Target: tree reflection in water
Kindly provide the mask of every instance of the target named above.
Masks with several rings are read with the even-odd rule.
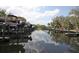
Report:
[[[50,40],[52,39],[50,35],[45,31],[39,30],[37,30],[33,32],[32,35],[31,35],[33,40],[32,41],[25,44],[24,49],[25,47],[25,52],[27,53],[31,52],[29,53],[35,53],[33,52],[37,53],[35,52],[40,53],[62,53],[67,52],[65,53],[70,52],[72,52],[70,50],[70,46],[67,45],[63,43],[62,44],[58,42],[53,41],[55,40]]]
[[[37,31],[39,30],[35,31],[34,31],[31,36],[32,36],[32,38],[33,40],[26,43],[16,44],[15,46],[15,43],[11,44],[7,42],[0,42],[0,52],[3,53],[16,53],[20,52],[25,53],[23,52],[28,53],[57,53],[61,52],[59,53],[66,52],[79,52],[79,37],[69,37],[64,35],[66,34],[62,33],[56,33],[52,31],[51,32],[50,36],[47,32],[43,31]],[[26,45],[23,45],[24,44]]]
[[[79,37],[69,37],[64,34],[65,33],[60,33],[56,32],[58,33],[51,31],[51,34],[50,35],[54,37],[52,37],[54,41],[55,40],[57,42],[64,43],[69,45],[73,48],[71,48],[72,52],[79,52]]]

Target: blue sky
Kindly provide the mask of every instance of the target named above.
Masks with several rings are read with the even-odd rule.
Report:
[[[71,9],[76,8],[73,6],[39,6],[28,8],[30,7],[22,6],[17,6],[15,7],[9,7],[7,8],[7,12],[9,12],[15,15],[24,17],[28,20],[27,21],[33,24],[41,24],[46,25],[50,22],[53,20],[51,19],[57,16],[67,16]]]
[[[45,13],[47,11],[52,11],[59,10],[58,13],[53,13],[56,14],[55,16],[68,16],[71,9],[76,8],[73,6],[41,6],[39,7],[38,7],[32,10],[36,12]],[[54,15],[50,16],[52,15],[48,16],[46,16],[42,18],[46,23],[46,24],[51,21],[51,20],[53,17],[54,19]]]
[[[46,11],[50,11],[55,9],[59,9],[60,10],[60,14],[59,12],[58,16],[64,15],[62,16],[67,16],[71,9],[72,9],[76,6],[39,6],[41,7],[37,7],[37,9],[34,9],[35,11],[44,13]],[[39,10],[38,11],[38,9],[39,9]]]
[[[15,15],[25,17],[27,21],[33,24],[42,24],[46,25],[53,20],[51,19],[57,16],[67,16],[69,12],[72,8],[75,8],[72,6],[79,6],[79,1],[77,0],[12,0],[14,1],[10,0],[0,0],[0,8],[8,9],[7,10],[6,14],[7,13],[9,13],[9,12]]]

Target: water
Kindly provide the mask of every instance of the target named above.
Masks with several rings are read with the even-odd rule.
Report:
[[[32,41],[30,41],[26,43],[19,43],[22,45],[14,45],[8,46],[7,43],[3,44],[5,45],[0,46],[0,52],[3,52],[8,53],[6,52],[11,53],[9,52],[14,53],[21,53],[19,52],[28,53],[64,53],[75,52],[79,52],[79,42],[78,44],[79,40],[78,41],[79,37],[68,37],[63,34],[65,33],[56,33],[52,31],[51,30],[51,34],[49,33],[48,32],[48,31],[37,30],[33,32],[32,31],[31,38],[32,36]],[[6,44],[7,46],[5,46]]]
[[[47,32],[39,30],[40,31],[34,31],[31,35],[31,36],[33,40],[33,41],[26,43],[24,47],[26,53],[30,53],[28,52],[33,53],[33,52],[46,53],[54,53],[59,52],[57,53],[61,52],[59,53],[68,52],[72,52],[70,50],[70,46],[66,44],[62,43],[62,44],[54,41],[52,38]]]

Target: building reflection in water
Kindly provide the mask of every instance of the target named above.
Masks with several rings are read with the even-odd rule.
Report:
[[[14,43],[17,41],[12,42],[14,41],[10,42],[6,41],[8,40],[1,42],[0,40],[0,53],[57,53],[55,52],[60,53],[66,52],[64,53],[71,52],[79,52],[79,37],[69,37],[64,35],[66,34],[62,33],[57,33],[53,32],[49,35],[47,32],[43,31],[37,31],[39,30],[32,32],[32,36],[31,34],[33,40],[29,42],[26,42],[26,41],[22,43]],[[19,40],[20,42],[20,39]]]
[[[24,53],[25,51],[26,50],[22,47],[25,47],[21,44],[16,44],[18,43],[12,44],[11,44],[7,42],[1,42],[0,45],[0,53]]]

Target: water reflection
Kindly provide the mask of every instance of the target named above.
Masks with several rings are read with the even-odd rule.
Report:
[[[25,50],[22,45],[11,45],[5,44],[7,45],[3,44],[5,45],[0,45],[0,53],[20,53],[18,52],[23,53],[25,52]]]
[[[6,53],[11,53],[9,52],[13,53],[17,53],[19,52],[26,53],[62,53],[67,52],[65,53],[70,52],[79,52],[79,42],[78,44],[79,40],[78,41],[79,37],[69,37],[64,35],[66,34],[62,33],[56,33],[52,31],[51,30],[51,34],[48,34],[48,32],[39,30],[35,30],[37,31],[32,32],[31,36],[33,40],[25,43],[22,43],[14,45],[10,45],[10,43],[4,43],[6,44],[2,43],[4,42],[0,43],[0,51],[1,53],[5,52]]]
[[[61,43],[64,43],[70,46],[71,46],[72,53],[73,52],[79,52],[79,37],[69,37],[64,34],[66,33],[60,33],[56,32],[58,33],[51,31],[51,36],[54,36],[52,37],[54,41]]]
[[[47,32],[39,30],[40,31],[34,31],[31,36],[32,36],[33,41],[25,44],[24,49],[25,47],[25,52],[29,52],[27,53],[32,52],[30,53],[35,52],[37,52],[44,53],[42,52],[46,53],[59,52],[70,52],[70,46],[66,45],[67,44],[55,42],[52,38],[51,36],[50,38],[50,36]]]

